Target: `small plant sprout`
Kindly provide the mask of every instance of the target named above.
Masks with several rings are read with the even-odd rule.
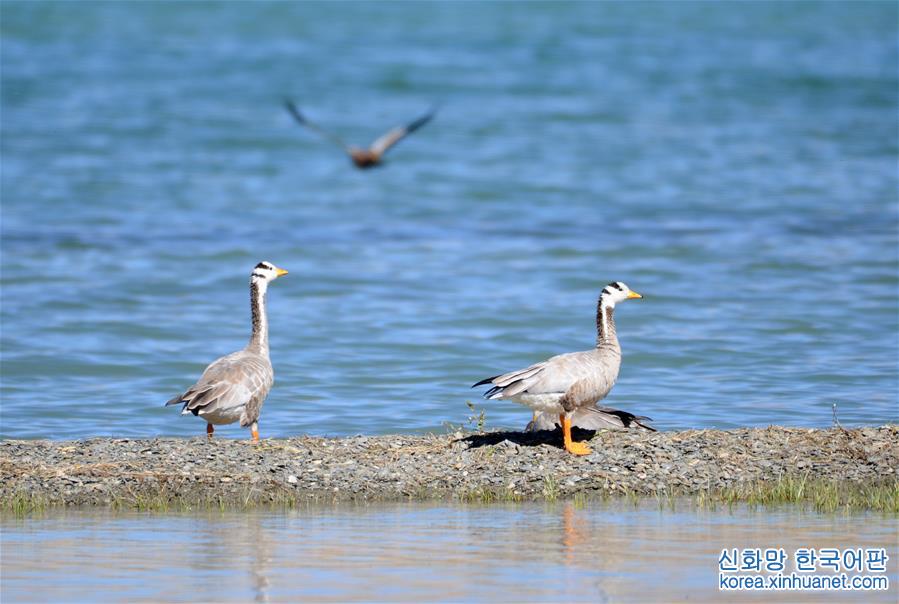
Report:
[[[476,425],[477,431],[482,434],[484,431],[486,420],[486,413],[483,408],[479,410],[477,408],[470,400],[465,402],[471,413],[468,418],[468,425]]]

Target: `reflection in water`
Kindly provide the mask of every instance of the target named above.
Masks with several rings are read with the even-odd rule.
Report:
[[[206,516],[190,520],[194,534],[192,539],[181,540],[178,534],[172,545],[172,557],[181,554],[184,567],[195,580],[196,597],[204,601],[221,588],[216,585],[221,580],[220,574],[234,575],[235,581],[245,582],[246,588],[242,600],[252,595],[254,602],[270,602],[270,572],[275,563],[275,539],[291,539],[295,537],[294,531],[272,531],[265,516],[254,514],[243,515],[234,513],[218,517]],[[182,524],[183,517],[169,518],[176,527]],[[150,526],[167,525],[165,521],[158,523],[150,521]],[[145,523],[141,522],[135,530],[142,531]],[[172,592],[169,597],[177,598],[179,594]],[[191,554],[186,554],[185,547],[189,550]]]
[[[576,554],[576,549],[585,539],[585,531],[586,521],[584,517],[577,514],[573,503],[568,502],[564,504],[563,513],[563,543],[566,556],[566,560],[570,565],[574,562]]]
[[[23,520],[4,518],[2,525],[2,601],[237,601],[450,600],[534,601],[717,600],[717,556],[724,547],[887,547],[895,561],[897,520],[880,516],[825,516],[793,510],[716,512],[670,512],[651,507],[564,504],[477,507],[419,505],[317,508],[286,512],[266,511],[193,515],[155,515],[70,512]],[[858,601],[896,601],[895,582],[890,593],[868,593]],[[838,601],[853,599],[850,593],[824,595]],[[821,600],[820,593],[804,600]]]
[[[250,538],[249,548],[251,552],[249,563],[251,581],[255,602],[269,602],[268,590],[270,586],[270,581],[267,574],[273,563],[272,548],[272,533],[263,530],[262,523],[248,515],[245,519],[247,526],[247,533]]]

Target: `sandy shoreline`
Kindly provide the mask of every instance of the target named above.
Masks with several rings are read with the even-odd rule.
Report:
[[[786,476],[804,480],[828,480],[857,485],[896,484],[899,461],[899,425],[844,430],[771,427],[763,429],[703,430],[652,433],[615,431],[599,432],[590,443],[595,452],[587,457],[575,457],[560,449],[560,433],[487,432],[434,435],[401,435],[267,439],[255,446],[243,440],[162,438],[144,440],[100,438],[77,441],[0,441],[0,500],[5,510],[24,506],[118,506],[156,508],[172,506],[287,504],[314,502],[418,500],[496,501],[537,500],[614,495],[654,496],[663,493],[687,495],[774,481]]]

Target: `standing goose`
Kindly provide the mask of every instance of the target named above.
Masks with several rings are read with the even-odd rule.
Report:
[[[263,403],[273,384],[274,376],[269,356],[268,325],[266,310],[266,294],[268,283],[289,272],[264,260],[255,266],[250,279],[250,290],[252,321],[252,334],[246,348],[220,358],[207,367],[198,381],[184,393],[169,400],[165,406],[183,404],[182,414],[191,413],[207,421],[207,434],[211,439],[215,425],[229,424],[239,420],[241,427],[251,427],[252,441],[259,442],[258,420]]]
[[[481,380],[472,387],[488,384],[494,385],[484,395],[488,400],[509,399],[532,408],[536,412],[558,415],[562,427],[564,448],[574,455],[588,455],[592,450],[583,442],[573,442],[571,436],[572,416],[579,412],[583,413],[607,395],[617,380],[621,359],[621,350],[618,342],[613,315],[615,305],[624,300],[643,297],[621,282],[613,282],[603,288],[598,301],[596,318],[597,330],[596,346],[593,350],[561,354],[521,370]]]
[[[292,101],[286,99],[285,107],[294,119],[298,123],[315,131],[327,140],[339,147],[347,153],[357,168],[366,169],[379,165],[382,161],[383,155],[404,138],[428,122],[434,115],[436,111],[432,110],[407,125],[393,128],[375,141],[366,149],[361,148],[346,144],[343,140],[309,121],[298,109]]]

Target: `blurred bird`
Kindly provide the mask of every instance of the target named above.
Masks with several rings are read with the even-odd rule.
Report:
[[[377,139],[366,149],[348,145],[342,139],[311,122],[301,113],[293,102],[288,99],[284,103],[287,110],[298,123],[313,130],[330,142],[338,146],[349,155],[355,166],[361,169],[365,169],[380,165],[386,152],[410,134],[431,120],[436,113],[436,109],[432,109],[427,113],[405,126],[400,126],[392,129]]]

